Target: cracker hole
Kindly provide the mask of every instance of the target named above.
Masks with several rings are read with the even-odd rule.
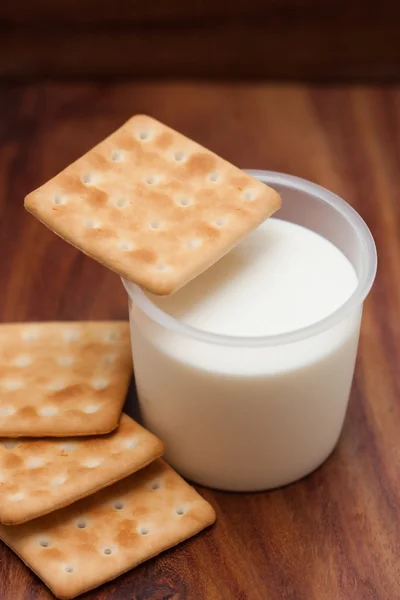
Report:
[[[95,176],[91,173],[87,173],[82,176],[82,181],[85,185],[89,185],[94,183],[95,179]]]
[[[40,538],[38,542],[41,547],[43,548],[47,548],[51,546],[52,545],[50,539],[48,538]]]
[[[150,488],[153,490],[157,490],[161,488],[161,483],[158,481],[154,481],[150,483]]]
[[[29,459],[28,460],[26,464],[27,468],[32,469],[36,469],[42,467],[45,463],[44,459],[43,459],[39,457],[33,457]]]
[[[25,494],[22,492],[17,492],[17,493],[10,495],[9,498],[11,501],[16,502],[23,500],[25,498]]]
[[[85,529],[87,526],[87,521],[83,519],[81,519],[76,522],[76,527],[80,529]]]
[[[183,516],[186,512],[186,511],[185,507],[181,506],[180,506],[175,509],[175,513],[179,516]]]
[[[22,337],[23,341],[32,342],[30,341],[35,341],[39,339],[39,335],[37,331],[35,330],[27,330],[22,333]]]
[[[126,440],[124,444],[124,447],[127,449],[133,449],[137,446],[137,442],[138,443],[136,438],[131,438],[127,440]]]
[[[116,501],[113,505],[113,506],[116,510],[120,510],[123,509],[124,505],[125,504],[121,501]]]
[[[22,380],[20,379],[7,379],[2,382],[2,384],[5,390],[10,391],[15,391],[21,389],[24,385]]]
[[[164,264],[157,264],[159,265],[155,265],[157,266],[155,267],[157,271],[164,272],[167,270],[167,266]]]
[[[54,486],[58,486],[63,484],[66,482],[67,478],[65,475],[60,475],[52,480],[51,484]]]
[[[7,406],[9,407],[0,407],[0,416],[10,416],[15,414],[16,412],[16,408],[12,406]]]
[[[132,243],[128,241],[119,241],[117,244],[118,248],[119,248],[124,251],[129,251],[133,250],[134,247]]]
[[[65,367],[73,365],[74,359],[72,356],[61,356],[56,359],[56,361],[59,366],[63,366]]]
[[[193,239],[186,242],[186,244],[185,244],[187,248],[192,249],[198,248],[201,244],[201,241],[197,239]]]
[[[53,391],[60,391],[65,388],[64,383],[64,382],[60,380],[56,380],[54,381],[49,383],[47,387],[48,390]]]
[[[115,354],[108,354],[110,355],[106,355],[102,358],[102,362],[105,364],[111,364],[115,362],[116,358],[117,358]]]
[[[111,160],[114,162],[120,162],[123,160],[124,156],[124,152],[121,150],[114,150],[111,156]]]
[[[188,206],[192,204],[192,200],[188,197],[182,197],[178,199],[178,203],[179,205],[184,207]]]
[[[61,450],[67,452],[71,452],[77,449],[77,443],[71,442],[67,442],[62,444],[61,445]]]
[[[160,180],[160,179],[158,176],[154,175],[150,175],[145,178],[145,182],[149,185],[153,185],[157,184]]]
[[[59,205],[65,205],[66,203],[66,198],[63,196],[57,194],[57,195],[54,196],[53,199],[54,204]]]
[[[17,440],[13,440],[12,439],[5,441],[3,444],[4,448],[9,449],[13,449],[18,446],[19,442]]]
[[[208,175],[208,179],[209,181],[214,183],[219,181],[220,177],[220,175],[216,172],[212,172]]]
[[[92,381],[92,385],[93,389],[97,390],[101,390],[106,389],[109,385],[109,381],[106,379],[102,379],[98,378],[100,379],[95,379]]]
[[[150,228],[154,230],[159,230],[161,228],[161,224],[160,221],[155,220],[151,220],[149,224]]]
[[[150,139],[151,139],[151,134],[150,130],[144,129],[143,129],[138,132],[138,138],[142,141],[146,141]]]
[[[69,342],[78,340],[80,337],[80,336],[79,332],[72,330],[67,330],[63,332],[63,338],[67,341]]]
[[[102,464],[103,460],[99,458],[99,459],[93,458],[95,459],[90,459],[86,461],[82,462],[82,466],[92,469],[92,468],[96,468]]]
[[[86,414],[93,414],[99,411],[100,407],[100,405],[89,405],[85,407],[81,410]]]
[[[85,222],[86,227],[89,228],[93,229],[98,228],[100,227],[100,223],[97,220],[93,219],[87,219]]]
[[[121,208],[127,205],[128,203],[129,202],[125,199],[123,198],[119,198],[115,201],[115,205],[119,208]]]
[[[183,162],[186,160],[187,156],[185,152],[183,151],[176,151],[174,154],[174,158],[176,162]]]
[[[64,566],[64,570],[68,573],[71,573],[75,572],[75,567],[71,565],[70,566],[69,564]]]
[[[142,526],[138,528],[138,533],[143,536],[145,536],[149,535],[151,531],[149,527],[143,526]]]
[[[227,222],[227,219],[221,218],[217,218],[217,219],[213,221],[214,225],[220,228],[225,226]]]
[[[118,340],[119,338],[119,333],[116,331],[111,331],[106,334],[104,339],[109,342]]]
[[[58,408],[56,407],[42,407],[44,408],[40,408],[37,410],[37,414],[40,416],[48,417],[55,416],[58,412]]]
[[[33,362],[31,357],[27,355],[22,355],[18,357],[17,357],[15,361],[15,365],[19,367],[25,367],[31,365],[32,363]]]
[[[106,555],[111,555],[113,552],[112,548],[108,547],[107,547],[103,549],[103,554]]]
[[[246,201],[253,201],[255,198],[255,192],[252,190],[245,190],[243,193],[243,200]]]

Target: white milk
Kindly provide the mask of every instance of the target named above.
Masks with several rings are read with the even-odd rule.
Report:
[[[252,347],[244,340],[241,346],[202,341],[184,333],[161,326],[131,302],[131,323],[136,381],[144,423],[167,443],[166,458],[185,476],[205,485],[230,490],[259,490],[286,484],[310,472],[326,458],[335,446],[343,423],[354,369],[362,306],[334,327],[296,342]],[[223,259],[172,297],[152,299],[161,309],[187,325],[215,334],[247,337],[276,335],[308,326],[331,314],[347,300],[356,288],[358,281],[352,265],[334,245],[319,235],[297,225],[276,219],[269,219]]]

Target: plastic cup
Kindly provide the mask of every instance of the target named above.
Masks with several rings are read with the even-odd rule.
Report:
[[[311,472],[327,458],[337,443],[344,421],[355,365],[363,303],[374,281],[377,264],[376,248],[371,233],[359,215],[339,197],[319,186],[300,178],[267,171],[248,171],[254,176],[277,190],[284,200],[278,218],[299,224],[318,233],[335,244],[353,265],[358,277],[357,289],[340,308],[322,320],[307,327],[279,335],[259,337],[239,337],[213,334],[193,328],[165,313],[150,300],[138,286],[124,280],[128,295],[134,368],[140,409],[144,424],[167,444],[166,459],[185,477],[202,485],[232,491],[253,491],[269,489],[292,482]],[[265,364],[262,372],[251,366]]]

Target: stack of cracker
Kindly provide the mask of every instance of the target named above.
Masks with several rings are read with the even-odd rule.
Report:
[[[151,557],[193,535],[214,521],[215,515],[210,505],[160,458],[165,447],[158,438],[121,412],[131,375],[129,325],[125,322],[70,322],[66,323],[14,324],[0,326],[0,366],[1,388],[0,415],[0,536],[51,589],[58,598],[72,598],[113,578]]]
[[[0,536],[59,598],[72,598],[111,579],[211,525],[215,519],[214,509],[161,458],[165,447],[158,438],[121,412],[131,376],[129,325],[125,322],[71,322],[67,323],[17,324],[0,326]],[[122,276],[157,294],[171,294],[218,260],[254,228],[279,208],[280,200],[276,192],[185,137],[149,117],[137,116],[46,184],[25,198],[26,208],[60,236]]]

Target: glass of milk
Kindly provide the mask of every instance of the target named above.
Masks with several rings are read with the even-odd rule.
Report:
[[[282,196],[282,209],[263,224],[216,264],[172,296],[161,298],[146,293],[134,284],[124,281],[129,297],[131,334],[135,375],[141,414],[145,425],[167,444],[166,459],[186,478],[203,485],[230,491],[257,491],[288,484],[310,473],[328,457],[338,441],[346,411],[356,358],[363,303],[374,281],[377,259],[373,238],[364,221],[348,204],[324,188],[296,177],[266,171],[249,171],[252,175],[276,189]]]

